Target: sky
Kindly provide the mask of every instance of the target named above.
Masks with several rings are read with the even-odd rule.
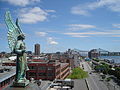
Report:
[[[27,50],[35,52],[34,51],[34,44],[39,43],[41,46],[41,52],[50,52],[65,51],[69,48],[73,49],[75,48],[81,50],[90,50],[96,48],[101,48],[110,51],[120,51],[120,0],[0,0],[0,52],[4,51],[9,52],[10,52],[10,50],[8,46],[7,34],[8,30],[5,24],[4,17],[6,11],[10,11],[12,17],[14,21],[18,18],[23,32],[25,33],[26,37],[25,41],[27,49]]]

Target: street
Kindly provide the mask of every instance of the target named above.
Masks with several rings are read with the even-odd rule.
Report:
[[[87,79],[89,86],[90,90],[108,90],[107,86],[102,81],[100,81],[99,76],[96,73],[91,73],[92,70],[91,67],[88,65],[88,63],[84,61],[82,63],[84,67],[84,70],[88,72],[89,76]],[[91,74],[90,73],[91,73]]]
[[[74,85],[75,85],[73,89],[74,90],[88,90],[87,87],[87,86],[84,79],[80,80],[81,79],[75,79],[74,81]]]

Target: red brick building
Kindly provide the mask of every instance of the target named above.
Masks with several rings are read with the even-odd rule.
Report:
[[[30,62],[32,63],[28,63],[29,69],[30,69],[27,73],[27,77],[28,79],[33,78],[37,80],[41,79],[44,80],[54,80],[56,77],[56,79],[60,79],[60,63],[56,64],[55,63],[41,62]]]
[[[27,72],[26,76],[28,79],[33,78],[37,80],[41,79],[44,80],[49,80],[60,79],[64,79],[68,76],[70,72],[69,63],[65,63],[55,62],[51,62],[47,60],[48,61],[42,60],[38,60],[40,62],[37,62],[37,60],[33,60],[35,62],[28,62],[28,66],[30,70],[28,71]],[[15,66],[16,65],[15,62],[13,63],[4,63],[4,65],[11,66]]]

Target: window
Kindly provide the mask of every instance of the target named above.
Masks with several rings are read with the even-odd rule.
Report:
[[[48,70],[54,70],[54,67],[48,67]]]
[[[32,72],[29,72],[29,76],[34,77],[36,76],[36,73]]]
[[[46,67],[45,66],[41,66],[40,65],[39,70],[46,70]]]
[[[35,70],[37,68],[34,66],[29,66],[30,71],[31,70]]]
[[[46,73],[39,73],[39,76],[46,76]]]
[[[48,73],[48,76],[54,76],[54,73]]]

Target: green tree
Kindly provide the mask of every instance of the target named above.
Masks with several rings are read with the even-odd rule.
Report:
[[[104,74],[108,74],[109,69],[110,71],[109,65],[105,64],[101,64],[103,65],[99,65],[95,66],[95,70],[99,72],[102,72]]]
[[[73,79],[82,79],[88,77],[88,73],[84,71],[82,70],[84,69],[82,69],[78,67],[79,68],[75,68],[71,71],[73,72],[68,76],[68,78]]]

